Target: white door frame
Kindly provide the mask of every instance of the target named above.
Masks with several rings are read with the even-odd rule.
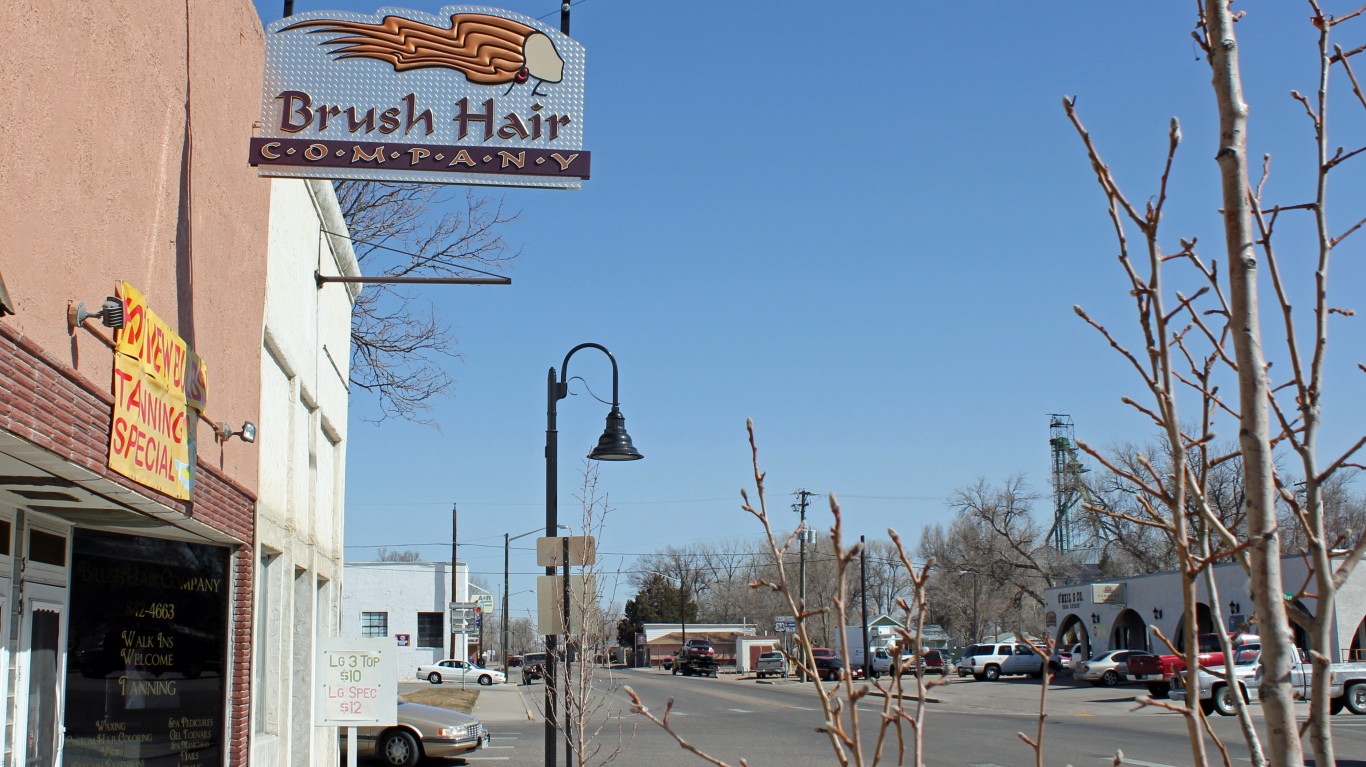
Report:
[[[40,611],[57,613],[58,619],[57,659],[54,713],[58,733],[54,764],[61,765],[64,742],[63,709],[66,662],[67,602],[66,587],[25,582],[23,607],[15,676],[15,728],[13,750],[15,765],[24,765],[27,758],[27,738],[20,734],[25,734],[28,711],[29,688],[32,678],[30,671],[30,655],[34,612]]]

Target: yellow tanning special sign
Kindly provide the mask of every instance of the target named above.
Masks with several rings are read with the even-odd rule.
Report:
[[[203,362],[176,332],[151,311],[141,293],[126,283],[121,284],[125,323],[117,338],[113,370],[114,407],[108,458],[108,467],[139,483],[181,500],[190,499],[195,477],[192,422],[193,411],[202,410],[207,400],[207,373]]]

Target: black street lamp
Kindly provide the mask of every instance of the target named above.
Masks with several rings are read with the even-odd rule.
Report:
[[[604,347],[595,343],[584,343],[574,347],[566,355],[560,368],[558,380],[554,366],[549,369],[547,394],[546,469],[546,537],[557,537],[557,435],[556,422],[558,401],[568,396],[567,372],[570,359],[577,351],[587,348],[598,349],[607,356],[612,366],[612,392],[611,409],[606,418],[606,427],[597,444],[587,457],[594,460],[626,461],[642,459],[643,455],[635,449],[625,427],[625,420],[619,408],[618,389],[618,369],[614,356]],[[545,767],[554,767],[556,762],[555,713],[556,648],[557,640],[554,635],[545,635],[546,667],[544,758]],[[570,739],[570,729],[566,727],[566,764],[572,767],[573,761]],[[566,595],[563,622],[567,625],[569,614],[568,600]],[[548,565],[545,575],[554,577],[557,568]],[[566,560],[564,593],[568,594],[568,569]]]

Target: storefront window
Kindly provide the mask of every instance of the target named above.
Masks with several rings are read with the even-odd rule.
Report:
[[[225,547],[77,530],[73,539],[64,726],[66,767],[84,767],[115,763],[157,766],[224,763],[225,706],[230,595],[230,555]]]

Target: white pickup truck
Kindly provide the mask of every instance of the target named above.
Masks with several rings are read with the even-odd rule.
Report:
[[[1217,713],[1226,716],[1233,716],[1236,712],[1235,694],[1241,695],[1245,704],[1251,700],[1248,687],[1259,672],[1260,645],[1235,651],[1233,684],[1230,684],[1224,666],[1201,666],[1198,675],[1198,690],[1196,698],[1205,714]],[[1186,701],[1185,676],[1183,671],[1172,675],[1169,697],[1175,701]]]
[[[1330,681],[1329,690],[1330,714],[1338,714],[1344,707],[1354,715],[1366,715],[1366,663],[1330,663],[1328,671]],[[1296,698],[1305,699],[1309,697],[1312,677],[1312,665],[1305,660],[1297,648],[1295,648],[1295,664],[1291,667],[1290,682]],[[1257,674],[1258,681],[1262,671],[1259,666]]]

